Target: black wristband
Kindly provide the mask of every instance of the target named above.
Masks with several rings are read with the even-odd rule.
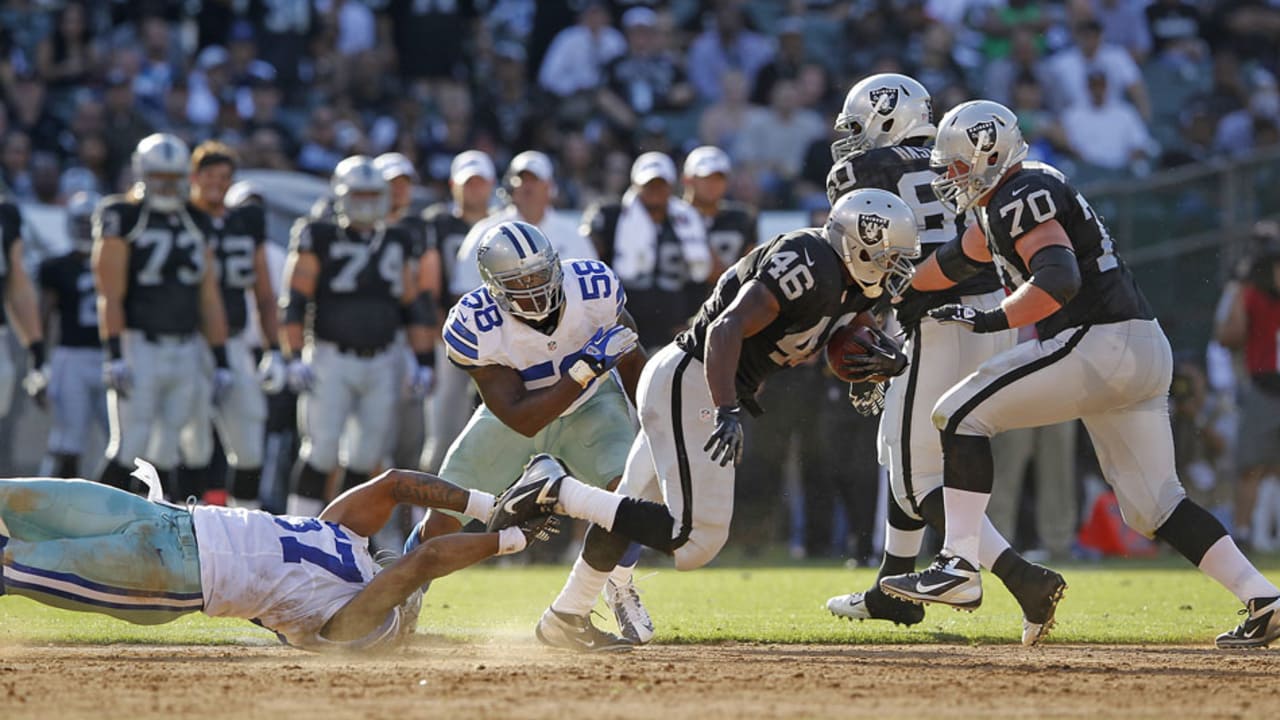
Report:
[[[122,358],[122,344],[119,336],[112,336],[107,339],[106,344],[109,359],[114,360],[118,360]]]
[[[1010,328],[1009,322],[1006,314],[1003,308],[998,308],[993,310],[985,311],[978,313],[974,320],[973,331],[977,333],[989,333],[1002,331]]]
[[[222,369],[228,368],[229,366],[228,358],[226,349],[224,345],[211,346],[211,351],[214,358],[216,367]]]
[[[30,365],[32,369],[39,369],[45,365],[46,355],[45,343],[41,340],[37,340],[30,343],[27,349],[30,361]]]
[[[435,351],[434,349],[424,352],[416,353],[415,357],[420,366],[429,367],[434,367],[435,361]]]

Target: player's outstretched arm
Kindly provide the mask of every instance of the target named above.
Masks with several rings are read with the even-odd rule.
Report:
[[[321,520],[338,523],[367,538],[385,526],[397,504],[403,503],[429,508],[445,509],[466,514],[472,495],[471,491],[429,474],[406,470],[391,469],[345,492],[331,502],[319,516]]]
[[[975,222],[969,225],[962,235],[944,244],[924,261],[917,266],[912,279],[911,288],[921,292],[933,292],[945,290],[975,275],[993,261],[986,243],[986,238]]]
[[[1033,324],[1056,312],[1078,293],[1082,280],[1073,247],[1063,227],[1055,220],[1050,220],[1035,227],[1017,239],[1014,248],[1033,275],[1001,304],[1010,326],[1015,328]]]
[[[466,368],[476,384],[485,405],[503,423],[526,437],[532,437],[569,407],[582,392],[583,387],[566,373],[555,384],[548,387],[531,390],[526,387],[523,380],[513,368],[497,365]]]
[[[616,366],[625,391],[633,405],[637,405],[637,391],[639,378],[647,359],[647,355],[643,347],[637,343],[634,349],[619,359]],[[623,309],[618,318],[618,322],[638,334],[638,329],[634,320],[627,310]]]

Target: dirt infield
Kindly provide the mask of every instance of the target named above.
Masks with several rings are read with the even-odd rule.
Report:
[[[535,646],[457,645],[427,639],[398,655],[371,659],[322,657],[277,647],[76,646],[0,647],[0,718],[280,718],[307,711],[343,718],[593,718],[643,718],[657,720],[758,717],[1129,717],[1280,717],[1280,651],[1222,653],[1201,647],[1050,646],[1029,651],[1015,646],[877,646],[873,647],[774,645],[657,646],[622,655],[581,656],[552,652]]]

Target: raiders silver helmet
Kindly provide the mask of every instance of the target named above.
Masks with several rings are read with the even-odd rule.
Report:
[[[496,303],[505,311],[526,320],[541,321],[557,311],[563,303],[562,270],[557,252],[537,226],[524,222],[513,221],[501,223],[489,229],[481,239],[477,251],[477,262],[481,278]]]
[[[931,97],[923,85],[909,76],[893,73],[882,73],[865,78],[850,89],[834,125],[835,130],[847,133],[846,137],[834,141],[831,146],[833,160],[839,161],[851,155],[859,154],[875,148],[899,144],[908,139],[934,137],[935,129],[932,120]]]
[[[155,133],[144,138],[138,143],[132,157],[132,168],[135,180],[135,189],[145,204],[157,212],[175,212],[183,206],[187,198],[190,151],[186,144],[177,136],[167,133]]]
[[[996,186],[1009,169],[1026,158],[1028,147],[1021,134],[1016,115],[1003,105],[989,100],[975,100],[958,105],[942,118],[930,159],[931,166],[943,172],[932,183],[937,199],[960,213],[969,210],[989,191]]]
[[[337,165],[331,180],[334,213],[339,225],[370,228],[384,221],[390,210],[390,188],[381,171],[370,157],[357,155],[346,158]]]
[[[229,208],[235,208],[253,202],[263,202],[263,193],[256,182],[249,180],[240,180],[229,187],[224,196],[224,205]]]
[[[867,188],[853,191],[839,198],[833,206],[824,229],[825,238],[837,251],[849,272],[867,297],[876,298],[887,290],[892,298],[901,296],[909,284],[914,271],[912,261],[921,255],[915,216],[909,205],[893,193],[879,189]]]
[[[80,191],[73,194],[68,200],[66,207],[67,232],[73,248],[76,252],[90,253],[93,242],[92,227],[92,216],[101,197],[97,193],[89,191]]]

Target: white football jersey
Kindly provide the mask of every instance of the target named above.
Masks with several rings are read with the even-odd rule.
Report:
[[[277,633],[292,646],[317,650],[337,646],[367,648],[396,639],[401,621],[400,608],[394,609],[382,626],[365,638],[347,643],[333,643],[319,635],[326,622],[368,584],[379,568],[368,553],[367,539],[340,525],[311,518],[275,516],[265,512],[213,506],[197,506],[192,511],[199,552],[201,579],[206,615],[247,618]]]
[[[564,304],[560,321],[553,333],[544,334],[503,310],[496,304],[487,289],[480,287],[463,296],[450,311],[444,325],[443,334],[449,359],[463,368],[496,365],[513,368],[519,373],[528,389],[544,388],[555,384],[579,358],[581,349],[599,329],[614,328],[625,305],[625,294],[619,280],[608,266],[597,260],[562,260]],[[610,373],[595,380],[561,416],[569,415],[593,395],[602,382],[612,382]]]

